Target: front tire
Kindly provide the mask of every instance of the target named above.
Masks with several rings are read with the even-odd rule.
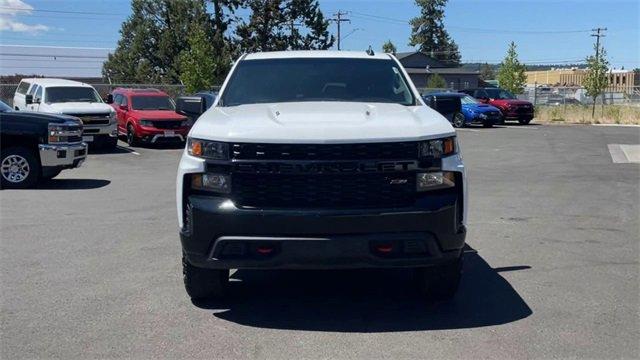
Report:
[[[137,146],[139,142],[136,136],[135,131],[135,130],[132,124],[129,124],[127,127],[127,142],[129,146]]]
[[[416,279],[420,292],[430,299],[440,301],[447,301],[452,299],[457,292],[462,275],[462,270],[463,260],[462,255],[457,259],[444,265],[424,268],[419,268],[415,270]]]
[[[0,161],[0,171],[1,187],[8,189],[21,189],[34,187],[37,183],[40,175],[40,164],[34,152],[27,148],[23,147],[10,147],[1,150]]]
[[[452,123],[455,128],[461,128],[465,126],[465,118],[463,114],[461,113],[456,113],[453,118]]]
[[[183,278],[186,291],[192,300],[219,299],[223,298],[227,292],[229,280],[229,269],[209,269],[201,268],[191,265],[183,253],[182,261],[183,271]]]

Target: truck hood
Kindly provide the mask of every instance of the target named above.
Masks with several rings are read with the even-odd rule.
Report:
[[[64,103],[54,103],[46,104],[46,111],[49,112],[67,114],[71,115],[76,114],[104,114],[109,113],[114,111],[112,107],[108,104],[95,102],[96,103],[82,102],[68,102]]]
[[[199,118],[190,132],[190,136],[203,139],[230,142],[299,143],[348,143],[383,142],[405,141],[429,139],[456,134],[454,129],[444,117],[427,106],[404,106],[396,104],[336,102],[293,102],[272,104],[253,104],[230,107],[212,107]]]

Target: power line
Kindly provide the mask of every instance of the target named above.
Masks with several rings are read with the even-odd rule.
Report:
[[[343,12],[339,10],[338,12],[333,14],[334,18],[329,19],[329,21],[331,21],[336,22],[337,26],[337,49],[340,50],[341,48],[341,23],[344,22],[350,22],[350,19],[346,19],[341,17],[348,14],[347,12]]]
[[[77,55],[72,55],[50,54],[30,54],[10,53],[0,53],[0,56],[18,56],[25,57],[48,58],[71,58],[94,59],[106,59],[106,56],[99,56]],[[26,61],[29,59],[22,59]]]

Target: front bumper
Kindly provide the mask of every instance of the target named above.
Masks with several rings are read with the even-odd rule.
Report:
[[[182,246],[189,262],[196,266],[211,268],[356,268],[379,267],[416,267],[440,264],[458,257],[464,245],[466,230],[460,222],[461,197],[453,195],[442,196],[437,199],[423,199],[410,208],[344,210],[260,209],[245,209],[236,207],[230,200],[224,198],[198,195],[190,195],[187,200],[191,206],[187,223],[180,233]]]
[[[83,142],[78,144],[62,144],[58,145],[48,144],[40,144],[39,147],[40,162],[42,167],[59,167],[65,169],[79,167],[86,158],[87,154],[87,144]]]
[[[530,120],[534,118],[534,111],[508,110],[507,110],[503,112],[503,115],[505,119],[521,119]]]
[[[83,141],[91,142],[96,141],[98,138],[107,137],[117,138],[118,134],[117,129],[117,125],[114,121],[113,123],[106,125],[83,125]]]

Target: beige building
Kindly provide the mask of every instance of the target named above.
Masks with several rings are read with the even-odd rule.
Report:
[[[555,69],[543,71],[527,71],[526,73],[528,86],[536,84],[541,85],[558,86],[577,87],[581,86],[588,71],[581,69],[571,68],[573,69]],[[636,74],[633,71],[612,69],[608,74],[609,80],[609,86],[608,91],[618,91],[631,92],[635,83],[635,78]]]

